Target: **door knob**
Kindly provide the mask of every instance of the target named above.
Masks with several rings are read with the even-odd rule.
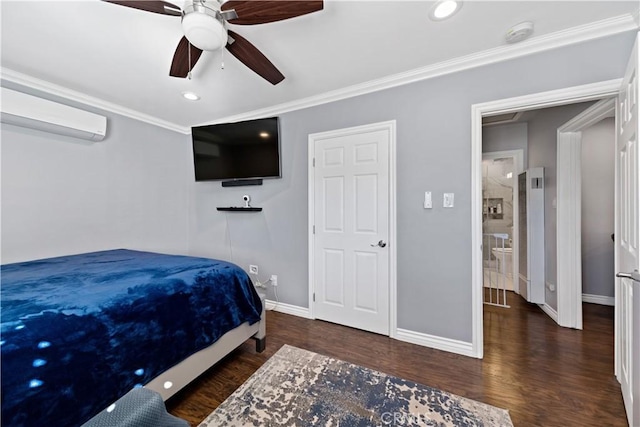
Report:
[[[369,246],[373,247],[377,247],[376,246],[383,248],[386,247],[387,244],[382,240],[381,240],[376,244],[372,244]]]
[[[618,273],[617,272],[616,277],[623,278],[628,278],[638,282],[640,282],[640,273],[637,271],[639,270],[634,270],[634,272],[630,273]]]

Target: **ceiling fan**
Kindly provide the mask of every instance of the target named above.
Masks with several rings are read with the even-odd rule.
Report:
[[[214,51],[224,46],[228,51],[249,68],[274,85],[282,81],[285,77],[256,47],[243,37],[227,28],[227,24],[244,25],[254,25],[284,20],[323,10],[323,0],[302,1],[298,0],[265,0],[243,1],[231,0],[224,2],[220,0],[186,0],[182,9],[172,3],[164,1],[129,0],[131,1],[102,0],[106,2],[159,14],[181,17],[184,35],[180,41],[174,54],[169,74],[174,77],[187,78],[203,51]]]

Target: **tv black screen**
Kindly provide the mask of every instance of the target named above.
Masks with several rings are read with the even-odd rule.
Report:
[[[232,123],[201,126],[192,128],[192,134],[195,176],[195,181],[248,179],[257,178],[281,178],[280,164],[279,121],[277,117]]]

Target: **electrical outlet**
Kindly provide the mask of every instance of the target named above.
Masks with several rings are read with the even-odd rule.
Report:
[[[259,269],[257,265],[250,265],[249,268],[249,273],[251,274],[258,275],[259,271]]]
[[[277,287],[278,286],[277,275],[272,275],[270,279],[271,283],[273,287]]]

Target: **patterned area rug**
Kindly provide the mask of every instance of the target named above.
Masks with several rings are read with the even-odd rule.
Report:
[[[367,426],[512,426],[508,411],[442,391],[308,351],[285,345],[210,415],[198,427],[229,426],[342,426],[346,427]]]

